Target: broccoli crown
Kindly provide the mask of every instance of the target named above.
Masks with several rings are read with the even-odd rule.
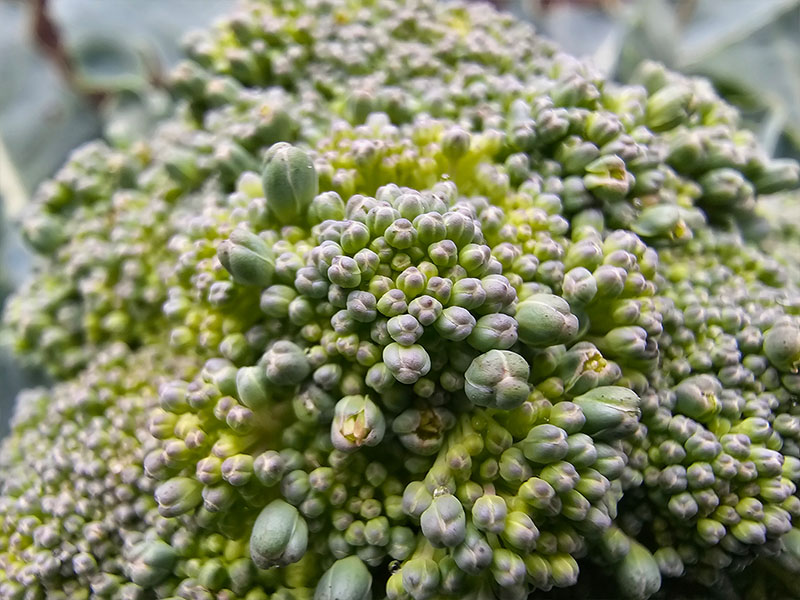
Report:
[[[129,145],[87,144],[38,193],[24,232],[42,259],[34,276],[5,307],[5,328],[21,354],[55,378],[53,387],[24,392],[0,459],[0,594],[5,598],[331,600],[466,598],[518,599],[577,584],[582,567],[593,563],[616,576],[617,595],[647,599],[672,579],[717,587],[765,554],[785,573],[800,572],[800,502],[796,487],[800,479],[800,295],[791,228],[764,217],[757,198],[797,186],[798,165],[768,158],[706,81],[678,76],[653,63],[641,65],[633,85],[615,85],[508,16],[481,4],[336,0],[252,1],[187,43],[187,59],[171,76],[176,108],[152,135]]]

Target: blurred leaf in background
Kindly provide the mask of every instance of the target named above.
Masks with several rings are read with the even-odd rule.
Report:
[[[757,132],[764,146],[775,155],[800,157],[800,0],[507,0],[503,6],[535,22],[538,28],[556,41],[567,51],[592,59],[603,72],[625,82],[640,62],[646,59],[657,60],[678,71],[710,77],[719,92],[743,111],[747,125]]]
[[[188,30],[207,27],[215,18],[230,9],[233,0],[116,0],[110,3],[93,0],[0,0],[0,189],[2,217],[0,256],[0,300],[26,277],[33,260],[23,247],[16,224],[38,183],[54,173],[78,144],[102,135],[120,144],[143,132],[171,109],[169,96],[163,89],[164,76],[180,57],[180,40]],[[4,350],[0,354],[0,438],[6,431],[11,405],[19,388],[42,380],[35,374],[23,373]]]

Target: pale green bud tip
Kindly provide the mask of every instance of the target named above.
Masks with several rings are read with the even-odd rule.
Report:
[[[462,505],[456,497],[450,494],[446,494],[434,497],[430,505],[422,514],[420,518],[421,529],[427,540],[436,547],[453,547],[459,544],[464,540],[466,533],[466,516]]]
[[[523,343],[535,347],[542,347],[566,343],[573,339],[578,332],[579,324],[577,317],[570,312],[569,304],[562,298],[548,294],[536,294],[527,298],[518,305],[515,317],[518,323],[518,336]]]
[[[252,560],[258,568],[266,569],[276,566],[284,566],[298,561],[306,552],[308,541],[308,529],[305,521],[295,507],[282,500],[278,499],[272,502],[263,509],[256,520],[251,533],[250,542],[250,552]]]
[[[303,218],[310,204],[318,192],[318,181],[313,162],[307,153],[285,142],[281,142],[272,146],[266,154],[262,173],[262,184],[269,209],[281,223],[288,224]]]
[[[630,549],[626,556],[617,567],[616,575],[618,584],[625,597],[634,600],[645,600],[658,591],[661,586],[661,573],[657,562],[651,553],[643,546],[637,542],[631,540]]]
[[[334,411],[334,418],[331,425],[331,441],[336,449],[346,452],[351,452],[363,446],[374,446],[380,443],[384,436],[386,428],[385,419],[379,407],[368,397],[357,395],[343,397],[336,405]]]
[[[218,257],[221,263],[238,284],[262,287],[268,287],[272,282],[275,269],[273,250],[257,235],[240,227],[233,231],[228,239],[221,242],[217,250]]]
[[[627,436],[635,431],[640,415],[640,398],[630,389],[617,386],[602,386],[593,389],[574,399],[573,403],[579,406],[585,418],[585,423],[582,430],[590,435],[608,438],[619,438]]]
[[[160,540],[141,542],[132,548],[130,555],[127,556],[126,569],[131,581],[143,587],[151,587],[159,583],[171,574],[177,558],[177,553],[172,547]]]
[[[383,355],[383,360],[397,381],[406,384],[413,384],[430,371],[431,365],[431,361],[429,355],[422,346],[415,344],[408,346],[403,346],[395,342],[390,344],[384,348]]]
[[[528,381],[530,370],[529,366],[525,359],[516,353],[504,350],[492,350],[473,359],[465,374],[465,392],[470,401],[479,406],[506,409],[512,409],[522,404],[527,398],[530,391]]]
[[[267,379],[275,385],[294,385],[300,383],[309,375],[311,368],[304,350],[289,340],[280,340],[271,346],[262,359]]]
[[[438,566],[436,562],[429,558],[420,557],[412,559],[405,564],[401,570],[402,582],[404,590],[408,594],[415,600],[426,600],[435,596],[440,584],[440,574]]]
[[[269,389],[269,383],[263,368],[256,366],[242,367],[237,371],[236,382],[237,395],[242,404],[253,410],[258,410],[266,406],[270,398]]]
[[[362,560],[355,556],[350,556],[336,561],[322,576],[314,592],[313,600],[372,600],[371,588],[372,584],[372,576]]]
[[[771,328],[765,335],[763,343],[764,353],[773,365],[781,370],[795,372],[800,364],[800,329],[792,325],[785,324],[781,324]]]
[[[157,486],[155,493],[155,498],[158,504],[159,513],[164,517],[175,517],[187,513],[199,505],[202,500],[202,485],[196,480],[186,477],[175,477]]]
[[[522,449],[525,457],[534,462],[544,464],[558,461],[565,457],[569,449],[567,438],[567,433],[562,429],[554,425],[548,424],[543,424],[535,426],[531,429],[526,437],[522,442]]]

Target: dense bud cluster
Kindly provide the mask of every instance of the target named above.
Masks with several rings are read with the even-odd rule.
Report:
[[[615,86],[505,15],[475,3],[316,0],[311,2],[252,2],[187,43],[188,59],[172,74],[176,110],[150,138],[122,148],[89,143],[39,192],[25,235],[43,259],[35,277],[6,306],[6,330],[22,353],[61,382],[23,395],[0,464],[0,595],[14,600],[48,598],[331,600],[466,598],[518,599],[577,584],[584,565],[599,565],[617,578],[613,595],[647,599],[673,578],[721,587],[758,557],[769,556],[786,572],[800,572],[800,517],[799,292],[791,240],[769,255],[775,224],[760,216],[757,198],[798,184],[797,165],[768,158],[708,85],[645,63],[631,86]]]

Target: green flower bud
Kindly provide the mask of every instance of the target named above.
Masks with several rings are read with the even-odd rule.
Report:
[[[623,438],[634,432],[637,426],[640,415],[639,397],[630,389],[614,386],[601,386],[593,389],[578,397],[573,399],[573,403],[580,407],[586,420],[583,431],[591,436],[609,439]]]
[[[555,587],[571,587],[577,583],[579,572],[579,567],[576,561],[571,555],[564,553],[559,553],[546,558],[550,564],[551,578]]]
[[[475,575],[486,569],[492,563],[493,553],[492,547],[478,530],[478,529],[471,525],[467,525],[465,540],[454,550],[452,555],[458,567],[467,574]]]
[[[697,523],[697,532],[702,541],[711,546],[718,544],[726,534],[727,530],[723,524],[715,520],[707,518],[699,519]]]
[[[586,175],[582,179],[587,190],[602,200],[610,202],[615,202],[625,198],[633,182],[633,178],[626,170],[624,161],[616,155],[611,154],[601,156],[585,166]]]
[[[547,424],[542,424],[536,426],[531,429],[526,437],[521,443],[523,452],[528,459],[536,463],[545,464],[558,461],[564,458],[568,452],[567,433],[562,429],[553,425]]]
[[[620,589],[626,597],[635,600],[644,600],[657,592],[661,586],[661,574],[657,562],[647,549],[636,541],[631,540],[629,551],[616,568],[616,578]]]
[[[358,264],[353,258],[346,256],[334,256],[327,270],[327,277],[330,282],[343,288],[353,288],[358,287],[361,282],[361,273]]]
[[[504,451],[501,455],[499,465],[500,475],[506,482],[515,482],[520,483],[528,479],[532,474],[531,468],[520,449],[512,447]]]
[[[148,588],[154,587],[171,575],[178,558],[177,552],[168,544],[160,540],[153,540],[137,543],[126,556],[127,562],[125,566],[127,576],[136,584]]]
[[[441,142],[442,150],[446,157],[453,161],[457,161],[468,153],[471,139],[470,134],[465,130],[458,126],[452,126],[444,132]]]
[[[390,318],[387,324],[387,330],[392,339],[399,344],[403,346],[411,346],[423,335],[423,328],[416,318],[409,314],[404,314]]]
[[[658,204],[644,209],[640,214],[637,220],[632,226],[632,230],[640,236],[653,238],[670,237],[674,236],[677,228],[681,222],[681,214],[678,206],[671,204]]]
[[[416,546],[416,538],[414,532],[406,527],[396,526],[391,528],[390,533],[390,540],[387,549],[388,555],[397,560],[405,560],[412,554]]]
[[[236,387],[239,400],[247,407],[255,411],[259,411],[268,405],[271,395],[269,388],[269,383],[263,368],[255,366],[251,367],[243,367],[238,369],[236,377]]]
[[[668,510],[679,519],[687,520],[692,518],[698,513],[699,509],[697,502],[689,492],[682,492],[671,497],[668,503]]]
[[[426,539],[435,547],[454,547],[463,542],[466,534],[466,519],[463,507],[457,498],[449,493],[434,497],[430,505],[420,516],[420,523],[422,532]]]
[[[431,504],[433,500],[432,495],[423,482],[415,481],[408,484],[404,490],[402,503],[403,507],[403,512],[408,515],[419,519],[423,513]]]
[[[451,210],[443,215],[444,222],[446,230],[446,238],[454,243],[460,248],[472,242],[475,235],[475,223],[471,218],[464,214]]]
[[[251,557],[256,566],[261,569],[268,569],[275,566],[284,566],[299,561],[305,553],[308,542],[308,529],[305,521],[300,515],[297,509],[283,500],[277,499],[268,504],[260,513],[253,526],[250,538],[250,551]]]
[[[238,454],[233,456],[226,458],[222,464],[221,469],[222,478],[233,486],[240,487],[248,483],[252,477],[253,473],[253,459],[251,455],[247,454]]]
[[[308,209],[318,192],[318,181],[313,162],[307,153],[283,141],[270,147],[265,156],[262,174],[262,183],[269,210],[282,224],[289,224],[303,219]]]
[[[699,421],[706,421],[718,414],[721,410],[721,406],[717,398],[722,391],[722,386],[716,378],[708,375],[700,375],[684,379],[675,389],[676,409],[683,414]]]
[[[308,219],[311,224],[318,224],[328,220],[339,221],[345,219],[345,204],[340,195],[334,191],[326,191],[316,196],[308,207]]]
[[[408,346],[402,346],[397,343],[391,343],[383,349],[383,361],[392,373],[398,382],[406,384],[412,384],[429,373],[431,366],[431,361],[429,355],[422,346],[415,344]]]
[[[766,356],[775,367],[783,371],[792,372],[796,372],[800,363],[800,328],[786,324],[780,324],[768,330],[764,336],[763,345],[763,349]]]
[[[683,561],[679,553],[673,547],[662,547],[655,551],[653,556],[657,563],[662,576],[667,577],[681,577],[684,573],[685,569]]]
[[[584,306],[588,304],[593,300],[597,293],[597,283],[589,270],[583,267],[575,267],[566,273],[562,285],[562,293],[565,300],[571,305]]]
[[[407,593],[415,600],[426,600],[435,596],[438,590],[440,582],[440,573],[436,562],[430,558],[420,557],[418,558],[413,558],[404,564],[400,572],[402,576],[403,589]]]
[[[417,241],[417,232],[410,220],[403,218],[399,218],[392,222],[383,233],[384,238],[391,247],[401,250],[404,250],[416,245]]]
[[[560,462],[552,463],[544,467],[539,476],[543,480],[547,482],[558,494],[564,494],[573,489],[580,479],[575,467],[570,463],[561,461]]]
[[[273,285],[265,289],[262,293],[260,301],[260,308],[265,314],[271,317],[283,319],[290,315],[290,308],[297,295],[296,291],[291,287],[283,285]]]
[[[547,294],[535,294],[522,301],[517,307],[515,318],[518,323],[518,332],[519,338],[523,343],[535,347],[542,347],[562,344],[571,341],[578,332],[578,319],[572,314],[566,301],[559,297]]]
[[[612,525],[610,528],[603,532],[599,540],[600,547],[606,560],[613,563],[617,563],[630,553],[632,540],[617,525]]]
[[[729,168],[722,168],[709,171],[699,178],[699,182],[703,189],[702,201],[714,207],[729,207],[740,206],[746,208],[749,202],[753,201],[754,191],[753,186],[744,177],[740,171]]]
[[[285,459],[278,452],[270,450],[262,453],[255,459],[253,467],[255,475],[264,486],[270,487],[278,483],[288,469]]]
[[[471,510],[472,514],[472,523],[480,530],[489,533],[500,533],[504,530],[507,513],[507,507],[505,501],[499,496],[491,494],[486,494],[477,499]]]
[[[386,428],[386,423],[383,414],[378,406],[366,396],[354,395],[344,397],[336,403],[333,420],[331,426],[331,441],[336,449],[346,452],[351,452],[363,446],[374,446],[380,443],[384,436]]]
[[[405,448],[416,454],[425,456],[435,454],[444,442],[446,432],[455,424],[455,418],[451,412],[441,407],[433,408],[411,408],[404,411],[393,420],[392,428]]]
[[[527,381],[530,373],[528,363],[518,354],[504,350],[492,350],[473,359],[465,374],[465,392],[470,401],[477,405],[508,410],[519,406],[527,399],[530,389]]]
[[[551,407],[549,419],[551,424],[561,428],[569,434],[573,434],[579,432],[584,426],[586,419],[580,407],[576,404],[572,402],[560,402]]]
[[[450,302],[453,305],[462,307],[468,310],[472,310],[477,308],[484,304],[487,294],[479,279],[470,277],[464,277],[455,282],[452,287]]]
[[[579,469],[591,466],[597,459],[597,451],[591,437],[583,433],[576,433],[568,436],[567,440],[568,446],[568,451],[565,459]]]
[[[400,315],[406,312],[408,306],[406,301],[406,297],[403,291],[395,288],[389,290],[380,297],[377,304],[377,310],[387,317],[392,317]]]
[[[765,544],[766,540],[766,527],[763,523],[754,521],[747,519],[742,519],[740,522],[732,526],[730,530],[733,536],[739,541],[745,544],[750,544],[759,546]]]
[[[220,261],[236,282],[241,284],[262,287],[266,287],[271,284],[275,270],[275,261],[273,252],[267,244],[257,235],[240,227],[233,230],[229,238],[220,243],[217,252]]]
[[[539,536],[539,531],[531,518],[525,512],[519,511],[512,511],[507,516],[501,536],[506,543],[526,554],[532,551]]]
[[[471,333],[477,321],[468,310],[459,306],[451,306],[443,310],[441,314],[435,322],[434,327],[439,334],[444,338],[451,341],[461,341],[467,338]]]
[[[673,128],[686,119],[692,97],[692,92],[688,85],[681,83],[680,84],[666,85],[650,96],[646,105],[646,117],[645,122],[648,127],[654,131],[665,131]]]
[[[300,383],[310,374],[311,368],[305,353],[300,347],[288,340],[279,340],[272,345],[260,361],[264,366],[267,379],[272,383],[279,386],[294,385]]]
[[[176,517],[191,511],[202,502],[202,485],[193,479],[186,477],[174,477],[156,487],[155,496],[159,512],[164,517]]]
[[[523,584],[525,580],[526,572],[525,565],[521,557],[510,550],[503,548],[496,548],[493,553],[492,562],[490,569],[495,582],[502,588],[514,588]]]
[[[517,322],[513,317],[500,313],[493,313],[480,318],[467,338],[467,342],[473,347],[482,352],[486,352],[493,349],[500,350],[506,350],[512,347],[517,341]]]
[[[356,556],[349,557],[338,560],[322,575],[314,591],[313,600],[372,600],[372,576],[362,561]]]

